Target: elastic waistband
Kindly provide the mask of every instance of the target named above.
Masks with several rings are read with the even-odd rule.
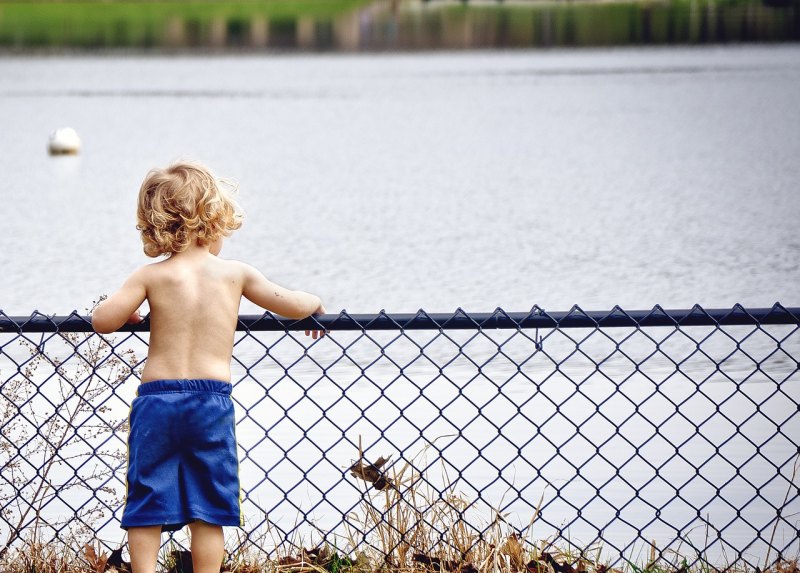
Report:
[[[218,380],[208,379],[162,379],[142,383],[138,386],[137,395],[157,394],[168,393],[215,393],[229,395],[231,394],[232,387],[231,383]]]

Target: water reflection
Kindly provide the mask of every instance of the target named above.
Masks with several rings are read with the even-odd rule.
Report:
[[[273,49],[322,51],[397,50],[627,45],[632,44],[695,44],[727,42],[800,41],[800,3],[778,0],[765,2],[741,1],[676,0],[665,2],[450,2],[438,0],[387,0],[363,2],[355,1],[331,3],[325,9],[300,11],[282,2],[243,4],[153,3],[145,9],[134,9],[126,2],[108,4],[72,3],[67,11],[62,3],[0,4],[0,46],[20,49],[63,47],[100,48],[121,47],[183,49]],[[92,18],[84,17],[90,9]]]

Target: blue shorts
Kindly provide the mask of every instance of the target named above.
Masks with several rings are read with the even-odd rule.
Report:
[[[131,408],[128,448],[127,493],[121,524],[122,528],[160,525],[164,531],[174,531],[195,520],[201,520],[215,525],[242,526],[234,409],[231,397],[231,384],[219,380],[185,379],[181,380],[159,380],[141,383]]]

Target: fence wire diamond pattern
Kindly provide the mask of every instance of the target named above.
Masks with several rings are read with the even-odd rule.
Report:
[[[267,315],[240,318],[232,363],[245,525],[242,543],[249,539],[270,555],[279,545],[324,540],[353,551],[360,547],[435,552],[450,543],[457,524],[462,555],[493,527],[572,548],[577,554],[601,542],[610,565],[622,563],[653,542],[665,559],[673,550],[697,560],[756,565],[800,553],[800,494],[797,475],[800,452],[800,310],[777,305],[770,309],[684,310],[585,312],[576,307],[568,312],[491,313],[335,315],[294,322]],[[35,527],[39,536],[97,538],[113,548],[123,540],[119,524],[125,489],[127,416],[147,349],[147,323],[110,336],[95,335],[87,317],[8,316],[0,314],[0,552],[19,544]],[[399,525],[385,508],[363,516],[363,507],[389,491],[412,519]],[[331,332],[317,342],[302,335],[302,330],[315,323]],[[376,540],[382,520],[395,535],[389,542]],[[424,526],[433,535],[415,538],[414,528]]]

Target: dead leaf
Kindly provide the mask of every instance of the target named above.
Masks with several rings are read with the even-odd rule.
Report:
[[[373,484],[374,489],[383,490],[390,488],[398,489],[389,479],[387,479],[381,469],[389,460],[391,456],[385,458],[381,455],[376,462],[364,464],[359,460],[352,465],[349,469],[353,477],[359,478]]]
[[[108,569],[107,564],[109,557],[104,551],[99,557],[93,545],[87,543],[84,547],[84,556],[90,568],[96,573],[102,573]]]

